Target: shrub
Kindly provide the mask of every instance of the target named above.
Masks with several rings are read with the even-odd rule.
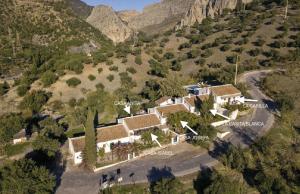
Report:
[[[111,60],[107,60],[106,63],[107,66],[109,66],[113,64],[113,61]]]
[[[224,45],[219,49],[224,52],[230,50],[231,48],[231,46],[226,44],[227,45]]]
[[[17,90],[17,94],[20,96],[24,96],[30,88],[30,86],[26,84],[21,84],[23,85],[18,86]]]
[[[253,49],[249,51],[249,54],[252,56],[258,56],[260,53],[260,49],[256,48],[257,49]]]
[[[205,64],[206,60],[203,58],[201,58],[197,60],[194,62],[198,65],[202,65],[201,66]]]
[[[192,44],[190,43],[184,43],[180,45],[178,49],[181,50],[185,48],[191,48]]]
[[[98,68],[98,73],[100,74],[103,70],[103,68]]]
[[[107,78],[111,83],[114,79],[114,75],[111,74],[107,76]]]
[[[98,83],[98,85],[97,83],[95,87],[98,89],[99,89],[103,90],[105,87],[102,83]]]
[[[81,84],[81,80],[75,77],[71,77],[73,78],[68,79],[66,82],[69,87],[75,87],[80,84]]]
[[[118,67],[116,66],[112,66],[108,68],[110,69],[108,70],[118,72]]]
[[[55,73],[51,72],[52,71],[48,71],[44,73],[41,77],[41,82],[43,83],[44,87],[45,87],[49,86],[55,82],[58,78]]]
[[[25,96],[21,102],[20,105],[20,109],[23,110],[28,110],[32,112],[33,113],[37,113],[40,111],[44,104],[46,104],[48,100],[51,96],[51,93],[48,93],[44,91],[40,90],[36,91],[33,91]]]
[[[139,65],[143,64],[142,63],[142,60],[141,55],[139,55],[135,57],[135,63]]]
[[[68,102],[68,105],[71,107],[75,107],[77,103],[77,102],[75,98],[71,98]]]
[[[173,60],[171,64],[171,69],[174,71],[180,71],[182,67],[182,66],[177,60]]]
[[[131,74],[135,74],[137,71],[136,72],[135,68],[131,67],[127,68],[126,67],[126,71],[130,72]]]
[[[88,77],[88,79],[91,81],[93,81],[97,78],[93,75],[91,73]]]
[[[164,54],[164,58],[167,59],[172,59],[176,56],[172,53],[170,52],[168,52]]]
[[[161,77],[166,77],[166,76],[168,73],[168,67],[158,62],[153,59],[151,59],[149,60],[150,68],[151,68],[149,72],[150,74],[155,75]]]
[[[204,51],[201,55],[203,58],[207,58],[213,55],[213,54],[212,50],[208,49]]]
[[[4,83],[0,83],[0,96],[1,96],[8,92],[9,88],[10,88],[8,83],[5,81]]]
[[[226,58],[227,62],[234,64],[237,62],[237,56],[233,55],[235,56],[227,56]]]

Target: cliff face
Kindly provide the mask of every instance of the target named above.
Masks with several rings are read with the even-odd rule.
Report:
[[[192,5],[195,0],[163,0],[162,2],[150,5],[144,8],[143,12],[137,16],[132,18],[128,21],[128,26],[133,29],[138,30],[153,25],[159,24],[163,22],[163,21],[176,16],[180,15],[184,16],[184,15],[189,9]]]
[[[86,21],[99,30],[114,42],[119,43],[117,42],[122,42],[129,38],[132,34],[132,30],[125,24],[122,21],[110,6],[100,6],[94,7],[91,14],[87,19]]]
[[[187,12],[184,17],[181,21],[179,25],[175,26],[178,30],[184,26],[190,26],[194,24],[196,22],[201,23],[204,18],[209,17],[213,18],[217,15],[223,14],[222,13],[224,9],[235,9],[239,1],[246,4],[251,2],[253,0],[195,0],[193,5],[191,7]]]
[[[196,22],[201,23],[204,18],[209,17],[213,18],[217,15],[221,15],[224,9],[234,9],[240,1],[247,4],[253,0],[163,0],[159,3],[153,4],[145,7],[142,13],[134,11],[125,11],[115,12],[111,7],[105,6],[98,6],[94,8],[91,14],[87,19],[87,21],[115,42],[123,42],[132,35],[133,31],[138,31],[143,30],[150,33],[151,29],[157,29],[164,30],[172,28],[176,25],[176,29],[180,29],[185,26],[191,26]]]
[[[128,24],[128,23],[130,20],[131,19],[138,16],[140,13],[134,10],[125,10],[123,11],[118,11],[117,14],[122,21]]]

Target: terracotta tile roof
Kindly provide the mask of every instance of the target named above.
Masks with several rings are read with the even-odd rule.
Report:
[[[112,126],[99,128],[97,130],[97,143],[101,142],[105,142],[118,139],[124,138],[129,136],[124,126],[122,125],[116,125]],[[85,138],[83,135],[82,137],[74,138],[71,139],[74,149],[75,152],[83,151],[83,150],[85,146]]]
[[[97,142],[105,142],[109,141],[123,138],[128,137],[129,134],[127,132],[125,128],[122,124],[117,125],[111,126],[99,128],[97,130]]]
[[[209,97],[209,95],[197,95],[199,96],[193,95],[195,96],[187,97],[184,98],[186,102],[190,105],[194,107],[196,107],[196,104],[199,103],[200,103],[208,99]]]
[[[155,101],[155,103],[159,105],[160,104],[170,99],[172,97],[165,96],[163,97],[162,97]]]
[[[216,86],[210,88],[213,94],[219,96],[226,96],[237,95],[241,95],[241,92],[236,88],[232,85],[230,84],[226,85]]]
[[[182,104],[178,104],[174,105],[171,105],[162,107],[158,107],[157,110],[163,117],[167,117],[170,114],[175,113],[180,111],[184,111],[188,112],[188,109]]]
[[[148,128],[160,125],[161,124],[159,118],[155,115],[157,114],[145,114],[147,115],[142,115],[125,118],[124,121],[130,130],[136,130]]]

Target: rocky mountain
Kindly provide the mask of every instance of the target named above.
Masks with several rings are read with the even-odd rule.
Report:
[[[138,11],[134,10],[126,10],[122,11],[118,11],[117,14],[123,22],[127,23],[127,25],[130,20],[131,19],[134,17],[138,16],[140,13]]]
[[[93,7],[88,5],[80,0],[68,0],[66,1],[70,8],[73,10],[74,14],[78,15],[81,18],[85,19],[90,15],[93,8]]]
[[[252,1],[253,0],[195,0],[193,4],[189,10],[187,12],[184,17],[176,27],[178,29],[182,28],[184,26],[190,26],[194,24],[196,22],[201,23],[204,18],[209,17],[213,18],[217,15],[223,14],[222,13],[224,9],[229,9],[231,10],[236,8],[239,3],[247,4],[248,3]]]
[[[86,21],[99,30],[114,42],[122,42],[129,38],[132,35],[133,31],[126,25],[112,8],[108,6],[107,6],[102,5],[94,7],[94,8],[91,14],[87,19]]]
[[[55,52],[65,53],[70,46],[79,46],[92,40],[97,42],[101,45],[106,45],[111,44],[111,41],[107,38],[98,30],[76,15],[74,13],[66,1],[54,0],[50,1],[38,0],[1,0],[0,13],[1,14],[0,21],[0,73],[5,74],[7,69],[13,70],[12,69],[18,66],[23,66],[31,62],[31,56],[42,50],[46,50],[48,54]]]
[[[234,9],[240,3],[247,3],[253,0],[162,0],[161,2],[150,5],[144,8],[144,9],[140,14],[136,11],[126,11],[114,12],[111,7],[103,6],[99,6],[94,8],[91,14],[88,18],[87,21],[115,42],[122,42],[131,36],[133,31],[143,31],[147,33],[156,33],[167,30],[176,26],[176,29],[180,29],[185,26],[190,26],[197,22],[201,23],[204,18],[209,17],[213,18],[217,15],[222,14],[224,9]]]

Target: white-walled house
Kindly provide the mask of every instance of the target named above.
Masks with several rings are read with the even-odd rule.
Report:
[[[123,144],[132,143],[132,141],[129,135],[129,133],[123,125],[114,125],[112,126],[105,127],[99,128],[97,128],[97,150],[103,148],[105,153],[107,153],[111,152],[111,145],[120,143]],[[73,138],[69,138],[69,151],[73,157],[74,163],[78,164],[82,163],[82,151],[84,150],[85,142],[85,137],[83,136],[81,137]]]
[[[231,84],[226,84],[228,85],[214,86],[210,87],[211,94],[214,96],[214,100],[217,105],[223,105],[227,103],[232,104],[236,104],[240,103],[240,100],[242,96],[241,92]]]

